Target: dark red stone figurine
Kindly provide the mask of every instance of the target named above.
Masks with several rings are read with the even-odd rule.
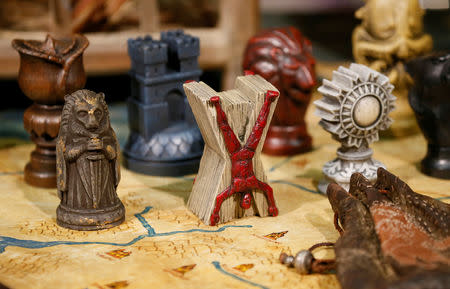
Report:
[[[61,114],[64,102],[64,96],[83,87],[86,81],[86,76],[83,66],[82,55],[89,43],[86,37],[78,35],[60,39],[55,39],[48,35],[45,41],[14,39],[11,46],[20,53],[20,66],[18,78],[19,85],[23,93],[35,103],[24,112],[24,127],[31,136],[31,140],[36,144],[36,148],[31,154],[31,159],[25,168],[24,177],[26,182],[34,186],[51,188],[56,186],[56,157],[55,146],[60,124]]]
[[[250,208],[252,201],[251,191],[256,189],[261,191],[266,195],[269,205],[268,211],[270,216],[277,216],[278,212],[273,195],[273,190],[269,185],[257,179],[254,173],[253,166],[253,158],[257,147],[260,141],[263,131],[266,126],[271,103],[278,97],[278,92],[269,90],[266,94],[264,103],[260,111],[255,124],[247,140],[246,144],[242,146],[228,123],[227,117],[220,104],[220,98],[217,96],[211,97],[210,101],[215,107],[217,114],[217,122],[224,138],[225,144],[231,160],[232,165],[231,178],[231,185],[227,187],[224,191],[217,196],[215,206],[209,224],[213,226],[220,221],[219,212],[223,201],[236,193],[243,193],[244,195],[241,200],[240,206],[244,209]]]
[[[273,155],[291,155],[301,153],[311,149],[312,141],[307,131],[304,119],[307,107],[310,101],[312,89],[316,83],[314,67],[315,61],[311,53],[311,42],[294,27],[288,27],[264,31],[249,40],[244,54],[243,69],[248,70],[260,75],[275,86],[280,92],[280,97],[271,122],[262,152]]]

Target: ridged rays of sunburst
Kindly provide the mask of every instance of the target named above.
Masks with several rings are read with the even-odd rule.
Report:
[[[324,97],[314,102],[316,106],[316,114],[321,117],[320,125],[326,130],[332,134],[335,139],[339,141],[346,147],[361,147],[362,143],[367,146],[371,143],[378,140],[378,134],[379,130],[385,130],[391,125],[392,120],[388,115],[394,108],[395,97],[391,93],[394,87],[389,81],[388,77],[373,70],[363,65],[352,63],[349,68],[339,67],[337,71],[333,71],[332,82],[324,78],[322,86],[318,90]],[[367,110],[370,112],[379,112],[367,123],[358,122],[358,117],[367,118],[369,117],[363,113]],[[363,109],[362,115],[354,113],[359,109]],[[368,108],[363,106],[366,105],[371,105],[376,107]]]

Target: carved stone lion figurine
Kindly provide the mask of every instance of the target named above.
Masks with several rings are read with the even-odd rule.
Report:
[[[366,0],[366,5],[356,11],[355,17],[362,20],[362,24],[358,26],[354,29],[352,38],[353,50],[353,54],[356,62],[363,64],[388,76],[392,84],[398,89],[407,88],[410,81],[404,67],[405,60],[406,61],[429,52],[432,48],[432,41],[431,36],[423,33],[423,18],[424,12],[419,5],[418,0]]]
[[[311,96],[311,91],[316,83],[316,79],[314,67],[315,61],[312,54],[310,41],[302,35],[300,31],[293,27],[282,28],[264,31],[249,40],[244,54],[243,69],[260,75],[275,86],[280,92],[280,97],[271,122],[263,150],[264,153],[275,155],[290,155],[308,151],[311,147],[311,138],[307,132],[304,118]]]
[[[61,202],[57,210],[57,223],[61,226],[71,229],[80,230],[95,230],[108,228],[118,225],[124,221],[125,209],[116,192],[117,186],[120,180],[119,154],[120,150],[116,136],[110,124],[109,114],[103,93],[97,93],[83,89],[66,96],[61,119],[61,125],[57,141],[57,182],[58,192]]]

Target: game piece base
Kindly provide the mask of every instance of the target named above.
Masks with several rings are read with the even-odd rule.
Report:
[[[283,155],[293,155],[310,151],[312,147],[312,141],[311,136],[307,135],[305,126],[291,126],[287,127],[277,126],[270,126],[268,131],[266,140],[264,144],[263,153],[270,155],[282,156]]]
[[[327,188],[328,186],[331,182],[329,180],[325,179],[321,179],[319,182],[318,186],[318,190],[321,194],[326,195]],[[343,187],[347,190],[349,186],[349,184],[347,184],[347,188],[345,188],[345,184],[344,187],[341,183],[342,188]]]
[[[192,159],[184,160],[180,161],[166,162],[144,161],[135,159],[128,156],[124,153],[123,162],[124,166],[129,169],[136,172],[148,175],[161,176],[181,176],[185,175],[194,174],[198,172],[200,161],[200,157]]]
[[[25,182],[30,185],[43,188],[56,188],[56,169],[53,173],[46,171],[47,172],[37,171],[33,169],[33,165],[31,163],[27,163],[26,167],[25,165],[24,176]],[[49,162],[56,168],[56,160],[54,159],[50,159]]]
[[[421,171],[425,174],[433,177],[445,179],[450,179],[450,147],[439,147],[435,145],[428,144],[428,149],[426,157],[421,161]]]
[[[57,225],[73,230],[86,231],[97,230],[111,228],[121,224],[125,218],[125,209],[123,204],[119,201],[115,206],[103,209],[88,209],[80,210],[72,209],[60,204],[57,209]]]

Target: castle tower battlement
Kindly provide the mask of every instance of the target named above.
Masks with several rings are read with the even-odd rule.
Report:
[[[128,40],[128,51],[131,61],[131,74],[135,74],[144,78],[161,76],[169,73],[199,71],[198,58],[200,51],[199,38],[186,34],[181,30],[172,30],[174,31],[161,32],[161,40],[155,40],[150,36],[140,37]]]
[[[132,170],[151,175],[182,175],[196,172],[203,150],[203,141],[185,95],[182,85],[186,80],[198,80],[201,73],[197,60],[200,52],[199,39],[186,34],[180,29],[161,33],[161,40],[156,40],[149,36],[128,40],[128,51],[131,61],[131,69],[129,73],[131,78],[131,94],[128,100],[128,115],[130,134],[128,141],[123,151],[125,166]]]
[[[167,66],[168,60],[168,45],[165,43],[157,40],[153,40],[151,36],[147,36],[143,38],[139,37],[135,39],[128,39],[128,53],[130,57],[131,61],[131,71],[143,76],[147,77],[151,77],[165,74]]]
[[[199,38],[190,35],[184,34],[183,30],[174,30],[174,31],[161,32],[161,41],[165,42],[168,46],[169,52],[169,65],[172,69],[183,72],[183,71],[194,70],[198,69],[198,63],[197,59],[199,55],[200,51]]]

